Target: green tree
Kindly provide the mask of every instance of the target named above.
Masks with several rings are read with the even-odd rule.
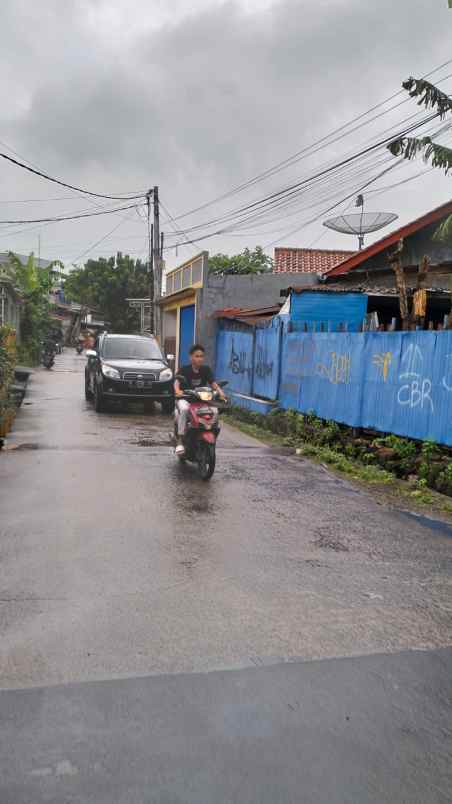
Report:
[[[265,254],[261,246],[258,246],[252,251],[246,247],[240,254],[230,256],[220,253],[216,254],[209,258],[209,272],[213,274],[238,274],[242,275],[249,274],[259,274],[273,271],[273,262],[272,258]]]
[[[387,147],[394,156],[401,156],[406,159],[413,160],[417,155],[422,154],[424,161],[431,163],[432,167],[443,169],[446,175],[452,170],[452,149],[434,142],[429,136],[419,138],[413,137],[402,137],[390,143]],[[440,119],[444,119],[447,115],[452,113],[452,98],[427,81],[411,77],[401,84],[412,98],[418,98],[418,105],[423,106],[427,109],[435,109]],[[452,216],[448,216],[436,230],[434,237],[438,240],[443,241],[452,240]]]
[[[40,347],[41,342],[48,332],[52,323],[50,313],[51,306],[49,296],[54,280],[54,268],[62,264],[58,261],[51,262],[46,268],[39,267],[33,252],[30,254],[25,265],[15,253],[10,252],[4,272],[19,290],[23,300],[20,322],[21,345],[20,349],[22,357],[27,361],[35,362],[39,359]]]
[[[83,267],[77,268],[70,273],[65,282],[65,293],[66,299],[99,309],[114,331],[126,333],[136,330],[139,325],[137,311],[130,309],[126,298],[144,298],[149,296],[149,276],[146,265],[140,260],[135,260],[119,251],[115,256],[93,260],[88,260]]]

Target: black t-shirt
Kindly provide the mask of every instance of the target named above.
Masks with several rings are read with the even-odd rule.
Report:
[[[210,386],[214,381],[214,376],[209,366],[205,365],[201,366],[198,372],[195,372],[191,364],[178,369],[177,374],[184,377],[184,381],[180,381],[181,388],[184,390],[193,390],[200,387]]]

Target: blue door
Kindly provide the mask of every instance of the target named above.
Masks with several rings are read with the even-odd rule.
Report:
[[[195,305],[191,305],[180,309],[180,328],[179,351],[179,366],[187,365],[190,362],[189,351],[194,342],[195,332]]]

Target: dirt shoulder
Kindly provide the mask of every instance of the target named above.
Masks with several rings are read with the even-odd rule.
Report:
[[[329,447],[316,446],[312,444],[302,443],[298,446],[289,446],[285,436],[270,432],[257,424],[242,421],[231,409],[224,418],[229,426],[258,439],[269,446],[283,448],[289,455],[311,460],[339,476],[344,477],[358,486],[372,493],[377,502],[392,509],[405,511],[422,516],[438,519],[452,525],[452,498],[428,488],[422,487],[418,483],[406,481],[379,467],[365,465],[358,461],[351,459]]]

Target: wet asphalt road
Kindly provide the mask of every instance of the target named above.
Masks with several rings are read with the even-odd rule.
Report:
[[[139,408],[97,415],[83,398],[83,358],[67,350],[51,372],[37,371],[9,442],[12,450],[0,455],[0,717],[1,803],[67,802],[315,802],[452,802],[450,770],[452,646],[452,531],[446,526],[430,527],[401,513],[387,511],[370,496],[331,475],[321,467],[280,454],[225,426],[219,445],[217,470],[209,485],[199,480],[194,469],[177,464],[167,441],[172,421],[158,413],[145,415]],[[352,737],[342,732],[357,690],[357,728]],[[369,656],[308,664],[298,660]],[[327,768],[334,770],[336,783],[331,786]]]

